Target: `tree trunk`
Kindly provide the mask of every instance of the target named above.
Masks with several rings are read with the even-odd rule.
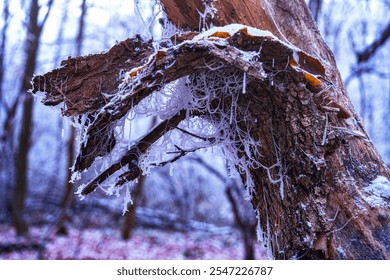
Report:
[[[310,0],[308,4],[310,10],[316,22],[318,23],[319,16],[323,2],[322,4],[322,0]]]
[[[250,221],[245,221],[241,216],[238,203],[236,200],[234,193],[234,188],[238,188],[233,181],[232,184],[227,185],[225,192],[232,207],[232,208],[236,223],[241,232],[243,236],[244,252],[244,259],[249,260],[255,260],[254,247],[253,245],[255,240],[254,235],[255,231],[253,225],[251,225]]]
[[[68,216],[68,212],[73,202],[74,184],[72,181],[72,171],[68,168],[66,178],[65,189],[61,207],[62,208],[60,218],[57,223],[58,223],[57,233],[61,233],[66,234],[67,230],[65,225],[65,221],[72,218]],[[79,19],[79,24],[77,36],[76,41],[76,55],[81,55],[84,38],[85,22],[87,11],[87,5],[86,0],[82,0],[81,5],[81,13]],[[75,157],[75,145],[76,131],[73,125],[70,128],[70,134],[67,143],[68,167],[71,166],[73,165]]]
[[[4,62],[5,55],[6,49],[6,42],[9,23],[10,12],[9,11],[9,1],[5,0],[3,4],[3,9],[2,13],[3,17],[3,21],[4,23],[1,30],[0,54],[0,106],[3,106],[3,84],[4,74],[6,66]]]
[[[39,35],[38,16],[39,10],[38,1],[32,1],[31,5],[29,21],[29,25],[26,43],[26,51],[27,57],[25,67],[25,69],[20,92],[23,97],[23,106],[22,121],[19,136],[19,142],[15,161],[16,165],[15,176],[15,185],[13,197],[12,210],[14,225],[18,235],[24,235],[28,234],[28,227],[24,217],[25,202],[27,191],[28,167],[28,156],[30,148],[30,140],[32,128],[33,97],[26,92],[30,87],[30,79],[34,72],[39,41]]]
[[[234,216],[235,222],[241,232],[243,238],[244,252],[244,259],[249,260],[255,259],[254,241],[256,240],[256,223],[252,221],[252,217],[249,212],[244,212],[247,208],[243,206],[243,197],[239,198],[243,194],[245,190],[241,190],[235,181],[230,178],[229,179],[216,169],[212,166],[211,166],[199,157],[193,157],[192,160],[198,163],[203,167],[208,170],[210,174],[213,174],[224,183],[226,184],[225,193],[230,203]],[[242,215],[243,212],[246,215]]]
[[[28,170],[28,157],[30,149],[33,118],[33,97],[27,93],[31,86],[30,80],[34,73],[36,64],[40,37],[44,24],[48,17],[53,0],[49,1],[48,5],[48,9],[41,24],[38,23],[39,9],[38,0],[32,0],[30,9],[27,35],[26,40],[26,53],[27,57],[25,62],[25,66],[20,91],[21,96],[22,94],[22,118],[19,136],[18,146],[15,161],[15,184],[12,205],[12,212],[13,222],[16,229],[17,235],[24,235],[28,234],[28,226],[24,218],[25,202],[27,192]]]
[[[138,159],[159,139],[174,128],[188,135],[195,135],[177,126],[189,115],[222,123],[221,131],[211,137],[197,137],[212,145],[221,143],[246,183],[259,218],[259,237],[263,238],[273,257],[277,259],[390,259],[390,171],[384,164],[369,138],[347,95],[332,54],[320,36],[309,10],[303,0],[257,1],[205,1],[187,1],[161,0],[169,18],[178,26],[199,29],[199,11],[205,11],[201,20],[201,28],[238,22],[271,31],[279,40],[270,34],[237,25],[213,30],[191,40],[179,40],[195,34],[185,33],[174,42],[183,42],[165,49],[152,50],[152,43],[135,38],[119,43],[106,53],[63,61],[61,68],[34,78],[34,91],[46,90],[45,105],[53,105],[64,101],[67,107],[63,114],[72,115],[85,114],[92,119],[87,127],[75,171],[87,169],[97,157],[110,153],[115,143],[112,125],[147,96],[160,89],[163,85],[183,77],[188,77],[180,92],[185,95],[184,87],[189,88],[192,95],[187,107],[179,108],[132,146],[120,160],[112,165],[78,192],[82,195],[87,195],[96,189],[99,184],[127,165],[129,170],[120,176],[118,182],[135,179],[140,175]],[[113,93],[111,99],[106,101],[98,90],[85,81],[102,86],[102,78],[105,92]],[[177,155],[170,162],[192,151],[175,146]],[[121,82],[116,79],[118,68],[129,72]],[[67,92],[63,92],[57,85],[62,80],[66,80]],[[204,106],[196,101],[205,97],[213,98]]]
[[[266,167],[274,166],[272,170],[263,168],[250,170],[256,186],[252,203],[258,211],[260,227],[275,259],[390,259],[390,235],[389,192],[390,184],[387,179],[390,174],[367,135],[347,96],[332,54],[321,37],[303,0],[297,1],[248,1],[243,5],[242,1],[211,1],[218,12],[208,19],[218,26],[238,22],[271,31],[283,41],[290,42],[306,52],[319,57],[325,64],[326,79],[332,83],[332,99],[340,105],[339,114],[331,114],[320,110],[316,104],[315,99],[319,93],[298,89],[292,83],[282,90],[275,87],[252,88],[253,94],[243,106],[247,105],[259,124],[251,133],[262,143],[259,161]],[[183,1],[161,0],[169,18],[178,26],[198,27],[195,9],[202,10],[200,1]],[[374,186],[379,186],[388,193],[382,197],[373,191]],[[279,188],[271,181],[280,175]],[[340,114],[344,110],[345,115]]]

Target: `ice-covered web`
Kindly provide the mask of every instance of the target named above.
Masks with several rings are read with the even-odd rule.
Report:
[[[185,108],[187,113],[185,120],[180,123],[178,128],[165,134],[140,160],[140,166],[144,173],[148,174],[151,168],[162,162],[169,160],[178,147],[184,151],[193,151],[207,147],[211,147],[222,152],[233,174],[235,170],[246,175],[246,185],[252,190],[253,182],[248,170],[258,166],[257,160],[259,143],[249,135],[250,127],[254,122],[246,110],[237,104],[239,98],[243,93],[245,79],[249,79],[242,72],[222,67],[222,68],[188,76],[164,86],[162,90],[151,95],[143,100],[134,110],[138,114],[153,114],[162,120],[169,119]]]
[[[177,128],[167,132],[144,153],[138,160],[138,164],[144,174],[149,174],[152,168],[169,161],[182,152],[186,153],[209,147],[221,152],[230,168],[231,176],[235,176],[239,173],[244,174],[245,183],[251,195],[254,189],[254,183],[249,171],[258,168],[265,168],[272,184],[280,184],[280,193],[283,198],[283,172],[280,160],[274,165],[267,167],[258,162],[260,144],[250,136],[251,126],[256,123],[256,119],[252,119],[245,106],[239,105],[238,101],[248,92],[247,86],[253,77],[231,67],[226,67],[221,63],[217,65],[209,65],[205,62],[208,69],[202,73],[190,75],[164,85],[162,89],[148,96],[130,110],[128,115],[112,125],[117,142],[115,149],[109,155],[104,157],[100,166],[100,172],[119,160],[137,140],[127,135],[126,130],[131,132],[133,120],[141,116],[157,117],[160,122],[171,118],[184,110],[186,114],[185,120],[180,123]],[[122,98],[131,93],[133,89],[140,85],[143,67],[139,67],[139,74],[133,76],[123,73],[123,82],[120,87],[120,92],[115,95],[114,99]],[[128,185],[114,188],[116,179],[110,179],[100,186],[108,194],[118,194],[121,190],[126,198],[126,203],[132,200],[128,192]],[[231,35],[245,27],[241,25],[232,25],[225,27],[215,28],[195,37],[192,41],[206,39],[208,33],[216,31],[214,29],[228,30]],[[247,27],[249,31],[257,36],[269,36],[268,32]],[[258,54],[257,52],[243,52],[243,57],[248,61]],[[127,166],[123,168],[112,176],[114,178],[121,173],[127,171]],[[273,178],[270,171],[275,168],[278,172],[277,177]],[[153,59],[152,55],[146,65]],[[82,131],[86,131],[85,123]],[[81,142],[86,140],[80,137]],[[133,68],[131,72],[137,71]]]
[[[249,191],[253,190],[253,183],[249,170],[255,167],[259,167],[257,160],[259,143],[254,140],[249,133],[251,126],[254,122],[244,107],[238,105],[238,98],[242,97],[245,85],[250,78],[244,76],[242,72],[228,67],[219,67],[221,68],[206,71],[202,73],[187,76],[166,85],[160,90],[143,99],[139,104],[129,111],[128,115],[112,125],[115,133],[117,144],[113,151],[102,159],[99,170],[102,171],[120,158],[136,140],[132,139],[126,135],[125,130],[131,131],[131,123],[139,116],[155,116],[161,121],[171,118],[184,110],[186,111],[186,118],[179,124],[177,128],[167,132],[156,142],[139,158],[138,163],[143,174],[149,174],[152,168],[170,160],[181,152],[190,152],[205,148],[212,147],[215,151],[220,151],[225,158],[231,171],[231,175],[237,175],[237,171],[245,174],[246,181]],[[108,194],[118,194],[124,192],[126,203],[130,201],[127,184],[121,188],[115,187],[115,179],[110,179],[99,187]],[[85,132],[88,127],[88,121],[83,121],[79,140],[82,144],[85,140]],[[125,165],[120,172],[128,171]],[[82,186],[79,191],[81,194]]]

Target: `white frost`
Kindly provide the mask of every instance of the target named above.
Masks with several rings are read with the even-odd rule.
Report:
[[[346,257],[346,254],[344,250],[341,246],[338,246],[337,249],[337,251],[341,256]]]
[[[246,89],[247,81],[246,72],[244,72],[243,77],[243,82],[242,93],[245,94],[246,93]]]
[[[132,206],[133,202],[131,196],[131,191],[130,193],[129,185],[127,185],[125,190],[125,194],[123,206],[123,210],[122,215],[125,215],[126,212],[128,212],[128,204],[130,203]]]
[[[300,58],[299,60],[299,55],[298,51],[294,50],[293,54],[293,58],[298,64],[299,62]]]
[[[369,185],[364,188],[364,190],[368,195],[364,196],[365,201],[373,207],[390,206],[390,183],[388,179],[383,176],[379,176],[374,180]]]
[[[193,41],[196,41],[209,38],[210,37],[217,32],[227,32],[231,36],[243,29],[247,29],[248,34],[252,36],[259,37],[272,37],[274,40],[281,41],[270,32],[266,30],[262,30],[241,24],[231,24],[229,25],[218,27],[214,27],[206,31],[205,31],[198,35],[193,38]]]

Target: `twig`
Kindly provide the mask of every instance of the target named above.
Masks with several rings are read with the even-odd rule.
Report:
[[[186,154],[191,153],[204,148],[206,147],[197,147],[190,150],[185,150],[181,148],[176,145],[174,145],[177,150],[178,151],[167,152],[167,154],[178,154],[178,155],[169,160],[158,163],[151,164],[151,166],[160,167],[164,166],[169,163],[172,163],[176,161],[182,157],[188,155]]]
[[[337,232],[341,230],[346,227],[349,222],[357,217],[357,215],[352,216],[342,227],[341,227],[330,232],[333,232],[331,233]]]
[[[209,141],[211,143],[215,142],[215,138],[213,137],[208,138],[200,136],[183,129],[179,127],[176,127],[176,129],[177,129],[184,133],[196,138],[200,139],[204,141]]]

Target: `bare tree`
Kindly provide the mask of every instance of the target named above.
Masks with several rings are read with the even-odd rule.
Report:
[[[0,54],[0,112],[8,109],[3,102],[3,86],[4,74],[6,70],[6,66],[4,62],[6,49],[7,30],[8,30],[10,14],[9,13],[9,2],[4,0],[2,15],[4,24],[1,29]],[[0,161],[0,167],[3,171],[6,163],[3,158],[6,154],[6,150],[5,145],[7,132],[5,131],[7,127],[4,120],[4,125],[1,133],[0,134],[0,151],[2,155],[2,159]],[[2,192],[2,201],[4,201],[4,205],[6,205],[8,200],[7,197],[7,191],[8,187],[5,181],[7,181],[0,177],[1,183],[4,189],[4,192]],[[1,126],[4,119],[0,118]],[[2,117],[4,113],[1,113],[0,117]]]
[[[390,23],[389,21],[386,27],[385,27],[376,39],[362,50],[357,53],[357,61],[358,63],[362,63],[366,62],[372,57],[373,57],[380,48],[385,45],[385,44],[390,37]]]
[[[33,109],[33,97],[27,93],[30,87],[30,79],[34,73],[36,64],[40,37],[45,23],[49,15],[53,1],[54,0],[50,0],[47,5],[48,8],[40,24],[39,19],[40,8],[37,0],[32,0],[30,5],[29,16],[27,27],[28,28],[27,33],[25,47],[26,56],[24,71],[20,91],[22,106],[22,118],[20,130],[18,138],[18,147],[15,157],[15,182],[12,205],[12,215],[15,228],[18,235],[24,235],[28,234],[28,226],[24,218],[25,201],[27,192],[28,158],[30,148],[31,140]]]
[[[322,2],[324,1],[320,0],[309,0],[308,4],[310,11],[311,11],[314,18],[316,22],[318,22],[320,13],[321,12],[321,8],[323,3]]]
[[[388,150],[388,134],[385,128],[389,126],[388,113],[388,107],[383,106],[388,98],[388,94],[384,89],[388,88],[387,80],[390,78],[390,73],[387,68],[389,68],[383,64],[383,60],[387,58],[388,54],[386,47],[389,43],[390,31],[390,22],[385,22],[381,21],[375,22],[372,18],[372,13],[375,6],[368,1],[364,7],[371,11],[365,19],[359,19],[348,31],[348,40],[352,49],[350,72],[345,80],[346,87],[353,89],[358,88],[359,100],[359,112],[361,117],[365,122],[366,128],[373,141],[381,146],[383,154],[388,162],[388,155],[385,150]],[[383,2],[378,9],[385,9],[384,14],[386,10]],[[377,32],[370,32],[373,28]],[[380,117],[383,121],[377,122]],[[374,39],[370,39],[374,34]]]
[[[5,68],[4,61],[6,45],[7,34],[9,22],[10,15],[9,8],[9,4],[8,0],[5,0],[3,4],[3,12],[2,10],[3,19],[4,23],[1,30],[1,34],[0,53],[0,102],[0,106],[2,106],[3,90],[2,91],[3,83],[4,73]]]
[[[96,159],[118,151],[116,131],[129,111],[143,106],[163,117],[161,122],[123,152],[121,156],[89,183],[79,189],[79,195],[87,195],[114,176],[113,188],[118,188],[123,180],[133,180],[152,165],[162,166],[205,146],[220,146],[231,166],[238,171],[252,198],[252,204],[258,215],[261,234],[275,259],[390,259],[389,239],[390,219],[390,174],[369,138],[347,95],[333,56],[321,37],[304,1],[239,1],[185,1],[161,0],[168,18],[183,29],[204,30],[201,34],[181,31],[172,37],[172,41],[157,46],[138,37],[126,40],[116,45],[106,53],[68,59],[62,62],[62,67],[44,75],[35,77],[33,92],[45,91],[44,105],[66,104],[63,114],[72,117],[82,130],[80,149],[74,168],[75,173],[88,169]],[[151,152],[158,141],[162,141],[175,132],[192,140],[193,147],[185,147],[187,142],[178,140],[173,146],[167,142],[168,152],[158,146],[161,153],[171,158],[160,160]],[[227,25],[233,22],[239,22],[246,25]],[[212,25],[223,26],[207,30]]]
[[[212,166],[211,166],[199,157],[193,157],[192,159],[207,169],[210,173],[215,175],[219,179],[226,184],[225,192],[230,203],[234,217],[235,223],[238,227],[243,237],[244,253],[244,259],[249,260],[255,259],[255,253],[253,244],[255,239],[255,232],[256,224],[251,220],[254,218],[248,210],[243,204],[244,194],[243,196],[244,189],[240,189],[239,185],[232,179],[227,177],[222,174]],[[243,210],[247,210],[247,213],[243,213]]]

